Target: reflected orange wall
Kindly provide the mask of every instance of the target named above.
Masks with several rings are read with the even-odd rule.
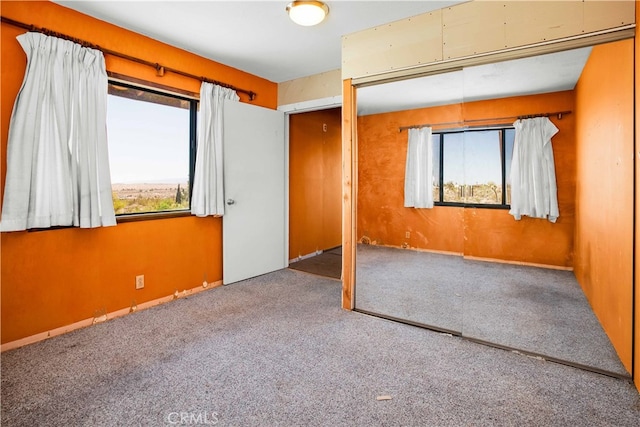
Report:
[[[289,196],[290,202],[289,245],[289,259],[336,247],[341,244],[341,158],[342,154],[341,137],[341,108],[331,109],[290,115],[289,141],[290,147]],[[327,131],[322,130],[325,123]]]
[[[357,236],[360,241],[364,236],[375,244],[457,253],[468,256],[564,267],[572,267],[575,182],[575,150],[574,129],[575,115],[566,115],[560,120],[550,117],[560,131],[552,140],[556,164],[560,217],[555,224],[543,220],[524,217],[518,222],[505,210],[449,207],[435,207],[431,209],[403,208],[404,171],[406,156],[407,132],[399,132],[399,127],[423,123],[451,122],[546,112],[573,110],[573,91],[482,101],[358,117],[358,211]]]
[[[163,297],[201,285],[204,280],[211,283],[222,279],[221,219],[184,217],[121,224],[115,227],[89,230],[67,229],[30,232],[2,233],[0,237],[1,249],[1,326],[2,344]],[[277,84],[117,27],[49,2],[2,2],[1,16],[53,30],[117,51],[192,73],[223,81],[241,88],[255,91],[258,95],[253,104],[275,109],[277,105]],[[14,101],[24,75],[26,57],[14,37],[26,31],[2,23],[1,44],[1,106],[0,189],[4,189],[8,125]],[[154,68],[107,56],[107,70],[198,94],[199,81],[168,73],[163,77],[156,77]],[[145,274],[145,289],[135,291],[135,275]],[[241,95],[241,101],[247,101],[246,95]]]
[[[626,368],[631,371],[632,344],[633,252],[633,203],[634,181],[633,177],[634,131],[633,67],[634,43],[632,39],[594,47],[576,88],[576,106],[577,172],[575,264],[575,273],[595,313],[612,342]]]

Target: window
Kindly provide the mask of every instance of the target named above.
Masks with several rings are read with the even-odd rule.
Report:
[[[190,206],[190,183],[192,182],[195,153],[195,130],[198,102],[194,100],[110,81],[109,86],[107,117],[107,126],[113,201],[116,215],[188,210]]]
[[[434,201],[439,205],[467,205],[491,207],[507,207],[510,202],[510,187],[509,176],[515,133],[514,128],[502,128],[500,129],[470,130],[446,132],[434,132],[432,138],[433,147],[434,193]]]

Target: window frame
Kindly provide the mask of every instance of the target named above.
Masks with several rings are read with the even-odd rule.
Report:
[[[189,207],[184,209],[180,209],[145,212],[136,212],[116,214],[116,223],[156,219],[163,219],[179,217],[190,216],[191,203],[192,199],[192,185],[195,173],[195,165],[197,146],[197,119],[199,107],[199,98],[193,97],[172,91],[170,87],[166,90],[147,86],[141,82],[132,82],[116,78],[108,78],[108,85],[115,85],[128,88],[128,89],[141,90],[152,94],[170,97],[189,103],[189,203]],[[109,94],[108,96],[118,96]]]
[[[506,130],[515,130],[514,126],[506,125],[500,125],[496,126],[469,127],[465,128],[436,130],[432,131],[432,135],[439,135],[439,157],[438,161],[439,167],[439,174],[437,183],[438,187],[438,201],[434,201],[434,206],[442,206],[471,208],[494,209],[508,210],[512,207],[507,202],[506,151]],[[460,202],[447,202],[443,201],[444,197],[444,141],[445,139],[443,135],[461,133],[463,134],[483,131],[499,131],[500,135],[501,178],[502,192],[502,202],[499,204],[488,204]]]

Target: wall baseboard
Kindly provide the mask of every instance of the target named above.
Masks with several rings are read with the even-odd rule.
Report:
[[[367,246],[374,246],[405,250],[409,250],[409,251],[429,253],[446,255],[455,256],[461,256],[465,255],[461,252],[447,251],[430,249],[422,248],[397,246],[395,245],[386,245],[374,243],[364,243],[358,242],[358,245]]]
[[[153,300],[133,305],[130,307],[83,320],[67,325],[33,335],[0,345],[0,352],[3,352],[41,341],[79,329],[87,327],[142,310],[188,296],[210,289],[222,286],[222,280],[210,283],[207,283],[191,289],[180,291],[176,290],[173,294]]]
[[[289,260],[289,263],[292,263],[306,259],[322,254],[325,251],[321,250],[317,250],[317,251],[305,255],[301,255],[295,258]]]
[[[568,271],[572,271],[575,269],[570,266],[560,266],[547,264],[535,263],[519,261],[511,260],[507,260],[492,258],[479,257],[471,256],[465,256],[462,258],[470,260],[487,262],[508,264],[526,266],[541,268],[556,270]]]
[[[434,250],[430,249],[416,248],[411,247],[405,248],[399,246],[370,244],[373,246],[377,246],[408,250],[419,252],[431,253],[454,256],[459,256],[464,259],[477,261],[508,264],[550,269],[566,271],[574,271],[573,266],[561,266],[548,264],[525,262],[526,261],[508,260],[485,257],[480,257],[465,255],[459,252]]]

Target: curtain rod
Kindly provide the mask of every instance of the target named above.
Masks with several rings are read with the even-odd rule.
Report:
[[[497,121],[519,119],[517,120],[539,117],[547,117],[556,115],[560,121],[563,115],[571,114],[573,112],[569,110],[565,111],[543,113],[531,114],[527,115],[511,116],[495,118],[478,119],[464,120],[465,121],[448,122],[429,124],[424,124],[405,126],[399,127],[399,132],[402,132],[404,130],[416,128],[421,128],[429,126],[461,125],[472,123],[492,121]]]
[[[101,51],[105,54],[107,54],[152,67],[156,70],[156,75],[160,77],[164,76],[165,72],[170,72],[194,79],[232,89],[238,92],[244,93],[248,95],[250,100],[253,101],[257,94],[252,91],[238,88],[226,83],[196,75],[139,58],[101,47],[92,43],[51,30],[24,23],[2,16],[0,16],[1,22],[34,32],[39,32],[49,36],[52,36],[74,42],[83,46]]]

